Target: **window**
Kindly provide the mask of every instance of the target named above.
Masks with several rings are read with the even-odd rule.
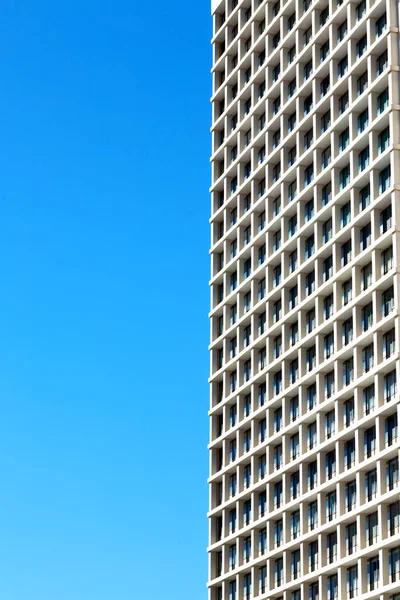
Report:
[[[345,536],[346,542],[346,556],[352,555],[356,551],[357,545],[357,522],[352,522],[346,526]]]
[[[357,120],[357,130],[358,134],[360,134],[365,130],[368,125],[368,109],[365,109],[363,112],[358,115]]]
[[[378,95],[377,100],[377,113],[378,115],[382,113],[388,107],[389,103],[389,91],[387,87],[382,93]]]
[[[324,169],[330,164],[331,160],[331,150],[330,145],[329,147],[322,151],[321,154],[321,169]]]
[[[289,378],[290,384],[291,384],[295,383],[298,378],[299,369],[298,368],[298,359],[295,359],[289,363]]]
[[[321,133],[324,133],[330,126],[330,111],[327,111],[321,118]]]
[[[351,439],[346,441],[344,445],[344,463],[345,469],[350,469],[355,463],[355,442],[354,438]]]
[[[392,226],[392,209],[391,205],[390,205],[380,212],[380,234],[383,234],[387,232]]]
[[[392,445],[397,441],[398,433],[398,422],[397,413],[393,413],[392,415],[388,416],[385,420],[385,447],[388,447]]]
[[[246,537],[243,542],[243,560],[245,563],[250,561],[251,556],[251,539],[250,537]]]
[[[323,9],[320,14],[320,26],[322,27],[326,23],[329,18],[329,7],[327,7]]]
[[[400,580],[400,545],[399,547],[390,549],[389,552],[389,576],[390,582],[395,582]]]
[[[350,400],[345,401],[343,406],[344,420],[344,425],[345,427],[349,427],[354,421],[354,399],[350,399]]]
[[[389,147],[390,142],[390,138],[389,127],[386,128],[386,129],[381,132],[378,136],[378,153],[382,153],[383,152]]]
[[[361,189],[359,193],[359,207],[360,213],[363,209],[364,211],[370,203],[370,186],[368,183],[368,185]]]
[[[326,495],[326,515],[327,521],[329,521],[333,520],[336,516],[336,491],[332,492],[331,492]]]
[[[258,232],[262,231],[265,227],[266,219],[265,211],[263,211],[258,217]]]
[[[316,367],[316,346],[314,345],[309,348],[306,349],[306,369],[308,373]]]
[[[313,131],[311,128],[304,136],[304,150],[308,150],[313,142]]]
[[[338,105],[338,109],[339,115],[343,114],[347,109],[349,106],[349,99],[348,92],[344,93],[339,99]]]
[[[345,386],[350,385],[353,380],[354,370],[354,363],[353,358],[348,358],[350,359],[346,359],[343,363],[343,386]]]
[[[337,31],[337,35],[338,43],[339,43],[343,40],[347,33],[347,20],[346,20],[338,27]]]
[[[291,514],[290,519],[290,536],[292,540],[295,540],[300,534],[300,512],[301,511],[297,510]]]
[[[289,254],[289,272],[291,273],[295,271],[297,267],[297,250],[295,250]]]
[[[317,485],[317,462],[315,461],[308,465],[307,473],[308,477],[308,489],[311,490]]]
[[[311,572],[315,571],[318,567],[318,541],[313,541],[309,544],[308,549],[308,562],[309,572]]]
[[[362,365],[363,373],[367,372],[373,367],[374,363],[374,351],[373,344],[370,344],[362,350]]]
[[[305,282],[306,295],[309,295],[314,292],[315,288],[315,274],[314,270],[312,271],[306,275]]]
[[[386,464],[386,480],[387,490],[389,491],[393,490],[397,486],[399,478],[399,465],[398,458],[390,459]]]
[[[364,433],[364,452],[366,457],[368,458],[372,456],[375,452],[376,444],[376,431],[375,426],[368,428]]]
[[[376,497],[377,491],[377,473],[376,469],[372,469],[374,470],[368,471],[365,475],[365,497],[367,502],[371,500]]]
[[[372,240],[371,223],[367,223],[360,231],[360,252],[364,251],[367,247],[371,244]]]
[[[329,319],[332,315],[333,313],[333,294],[330,294],[330,295],[324,298],[324,318],[325,320]]]
[[[351,278],[347,280],[342,284],[342,301],[344,306],[348,304],[351,301],[352,297],[352,282]]]
[[[395,332],[394,328],[386,332],[383,336],[383,341],[382,345],[383,349],[383,358],[386,359],[390,357],[395,351]]]
[[[364,332],[368,330],[373,324],[373,306],[372,301],[362,308],[361,313],[361,319],[362,331]]]
[[[288,185],[288,200],[289,202],[293,201],[296,196],[297,192],[297,184],[296,180],[295,180]]]
[[[259,582],[258,586],[259,590],[259,593],[263,594],[266,592],[267,586],[267,568],[264,566],[259,568]]]
[[[304,185],[305,187],[311,183],[313,179],[313,165],[311,164],[305,168],[304,175]]]
[[[293,13],[289,16],[288,21],[288,31],[290,31],[294,26],[296,21],[296,17],[295,13]]]
[[[307,401],[307,410],[311,410],[315,407],[316,401],[316,386],[317,385],[313,384],[312,385],[307,387],[306,397]]]
[[[347,127],[339,136],[339,152],[341,152],[345,150],[349,143],[349,130]]]
[[[343,228],[348,224],[350,223],[351,217],[351,207],[350,202],[348,202],[342,206],[340,210],[340,227]]]
[[[329,575],[327,578],[327,600],[337,600],[338,598],[338,577],[335,573],[334,575]]]
[[[324,62],[328,56],[329,54],[329,41],[327,41],[321,46],[320,51],[320,63]]]
[[[350,318],[343,322],[342,327],[342,342],[344,346],[348,344],[352,341],[353,337],[353,320],[354,319]]]
[[[359,173],[363,171],[369,164],[369,147],[367,146],[360,151],[358,157],[358,171]]]
[[[366,0],[362,0],[356,7],[356,20],[358,21],[362,19],[366,13]]]
[[[291,114],[288,119],[288,132],[290,132],[295,128],[296,124],[296,114],[295,112]]]
[[[273,252],[277,251],[280,248],[281,244],[281,231],[279,230],[278,232],[273,233],[272,241],[273,239],[272,250]],[[265,245],[263,246],[264,250],[264,258],[263,263],[265,260]]]
[[[282,503],[283,499],[283,491],[282,480],[281,480],[275,484],[274,485],[274,510],[280,507]]]
[[[352,249],[351,239],[350,239],[346,241],[346,242],[342,244],[341,249],[341,267],[345,266],[350,262]]]
[[[370,412],[374,410],[375,406],[375,392],[374,383],[363,389],[363,405],[364,415],[366,415],[370,414]]]
[[[367,48],[367,37],[365,34],[356,44],[356,55],[357,59],[361,58],[362,54],[363,55]]]
[[[376,24],[376,37],[378,37],[382,34],[386,27],[387,22],[386,18],[386,14],[385,12],[382,16],[377,19]]]
[[[388,65],[388,54],[386,49],[377,59],[376,62],[376,73],[377,77],[382,74],[387,67]]]
[[[258,544],[259,554],[261,555],[265,554],[266,550],[266,540],[267,542],[266,535],[266,529],[264,528],[259,531],[258,538]]]
[[[357,501],[356,486],[356,482],[355,480],[350,482],[345,485],[345,503],[346,511],[349,512],[355,508]]]
[[[331,183],[328,183],[322,188],[321,193],[321,199],[322,207],[326,205],[330,202],[331,198]]]
[[[319,596],[319,587],[318,582],[314,582],[309,585],[309,600],[318,600]]]
[[[311,332],[315,327],[315,309],[310,309],[306,314],[306,332],[307,334]]]
[[[358,569],[357,565],[351,567],[346,570],[346,578],[347,596],[349,599],[356,598],[358,594]]]
[[[385,317],[389,315],[392,311],[394,308],[394,290],[393,286],[385,290],[382,294],[382,316]]]
[[[295,215],[289,219],[288,224],[288,236],[289,238],[293,236],[296,232],[297,228],[297,215]]]
[[[310,41],[312,37],[312,30],[310,26],[304,33],[303,36],[303,47],[307,46]]]
[[[275,587],[278,587],[282,585],[283,581],[283,558],[278,558],[280,559],[275,560],[274,567],[274,571]]]
[[[296,499],[300,493],[300,484],[299,471],[295,471],[297,472],[291,474],[290,479],[290,498],[292,499]]]
[[[314,239],[314,235],[309,236],[305,241],[305,259],[307,259],[311,257],[314,252],[315,246]]]
[[[304,115],[307,115],[312,109],[313,103],[312,99],[312,95],[310,95],[304,99]]]
[[[282,390],[282,373],[283,372],[279,371],[274,374],[273,379],[273,387],[274,395],[278,395]]]
[[[345,188],[350,182],[350,167],[351,166],[347,165],[339,172],[339,189],[341,190]]]
[[[318,522],[318,506],[317,501],[314,501],[308,505],[308,530],[312,530],[317,526]]]
[[[275,115],[279,112],[281,104],[280,97],[273,99],[273,114]]]
[[[330,85],[330,81],[329,76],[328,74],[322,81],[320,85],[320,97],[322,98],[328,93]]]
[[[327,535],[326,545],[327,547],[327,563],[330,564],[337,560],[337,536],[336,532],[332,532]]]
[[[375,589],[379,583],[379,557],[377,556],[367,560],[367,579],[368,591]]]
[[[305,81],[311,76],[312,70],[312,61],[309,61],[305,64],[304,69],[304,81]]]
[[[237,590],[236,581],[234,580],[230,582],[229,583],[229,600],[237,600],[237,593],[236,595]]]
[[[396,501],[387,507],[387,512],[388,534],[391,536],[400,534],[400,501]]]
[[[317,426],[315,420],[314,422],[308,425],[307,428],[307,444],[308,450],[310,450],[314,448],[317,442]]]

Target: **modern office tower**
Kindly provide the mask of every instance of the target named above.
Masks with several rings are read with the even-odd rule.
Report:
[[[209,600],[345,600],[349,599],[400,600],[400,539],[399,434],[400,403],[396,383],[399,378],[400,208],[400,164],[399,7],[393,0],[277,0],[213,0],[212,188],[211,369]]]

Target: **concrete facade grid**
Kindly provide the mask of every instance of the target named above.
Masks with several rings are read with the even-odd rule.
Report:
[[[210,422],[209,600],[308,600],[366,598],[373,600],[400,600],[399,389],[400,216],[399,25],[398,5],[394,1],[280,0],[215,0],[212,5],[213,18],[212,173],[211,199]]]

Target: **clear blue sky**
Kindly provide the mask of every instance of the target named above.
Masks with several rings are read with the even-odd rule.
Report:
[[[207,478],[208,338],[209,212],[210,34],[209,2],[110,0],[2,0],[0,12],[0,278],[0,599],[5,600],[194,600],[206,599],[207,557]]]

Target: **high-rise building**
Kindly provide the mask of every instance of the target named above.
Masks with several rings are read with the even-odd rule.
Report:
[[[209,600],[345,600],[349,599],[400,600],[399,390],[400,214],[400,70],[399,5],[392,0],[213,0],[212,203],[211,342]]]

